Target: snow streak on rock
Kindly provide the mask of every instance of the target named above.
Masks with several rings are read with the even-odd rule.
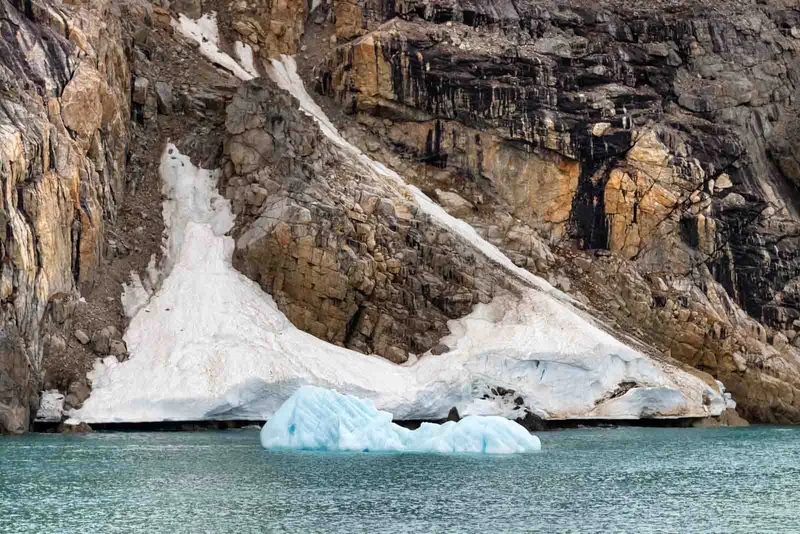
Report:
[[[219,35],[215,11],[203,15],[199,20],[193,20],[180,13],[178,21],[174,20],[171,21],[172,26],[186,37],[198,43],[201,54],[214,64],[219,66],[229,71],[234,75],[242,80],[246,81],[258,76],[252,65],[252,49],[249,54],[249,63],[246,49],[251,48],[247,45],[241,46],[237,44],[237,53],[243,60],[244,68],[232,58],[219,48]]]
[[[294,57],[284,56],[279,60],[273,59],[269,75],[278,85],[298,99],[301,110],[316,120],[325,135],[348,154],[370,170],[376,175],[385,179],[395,186],[410,193],[421,209],[441,225],[461,237],[487,257],[520,279],[545,291],[556,291],[548,282],[517,266],[495,246],[481,238],[474,228],[465,222],[450,215],[415,186],[406,183],[397,173],[369,157],[344,139],[323,111],[307,92],[301,79],[298,74]]]

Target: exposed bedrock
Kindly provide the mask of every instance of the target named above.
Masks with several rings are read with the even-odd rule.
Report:
[[[2,0],[0,4],[0,197],[0,431],[21,432],[28,428],[40,387],[45,323],[63,318],[64,304],[77,288],[92,284],[102,255],[104,221],[115,216],[116,205],[122,200],[128,123],[129,78],[128,65],[121,43],[118,21],[109,2],[74,3],[70,5]]]
[[[800,288],[797,91],[800,80],[800,13],[797,2],[719,3],[711,10],[704,2],[667,2],[634,8],[623,2],[508,2],[359,0],[333,3],[339,45],[315,69],[316,87],[354,115],[369,133],[359,142],[367,150],[374,137],[421,168],[415,181],[502,248],[514,250],[496,215],[506,213],[550,242],[560,260],[555,267],[597,307],[635,337],[725,381],[746,416],[759,421],[800,422],[800,367],[795,343],[800,343]],[[577,253],[574,249],[613,251],[612,259]]]
[[[489,303],[497,287],[505,285],[502,272],[448,231],[432,224],[411,199],[402,197],[396,188],[376,181],[361,163],[323,137],[317,125],[297,109],[296,101],[269,80],[262,78],[242,87],[227,110],[227,130],[224,196],[230,198],[236,217],[234,266],[257,282],[274,297],[281,310],[298,327],[322,339],[366,353],[376,353],[398,363],[406,361],[409,352],[419,354],[436,346],[439,339],[448,333],[446,320],[463,317],[479,302]]]

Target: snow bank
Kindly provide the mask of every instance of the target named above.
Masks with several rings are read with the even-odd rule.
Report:
[[[262,428],[260,436],[262,446],[269,450],[378,451],[401,451],[455,453],[489,453],[504,454],[533,452],[541,449],[540,441],[518,424],[501,417],[469,416],[457,422],[447,422],[441,425],[424,423],[416,430],[410,430],[392,423],[392,413],[377,410],[372,402],[318,387],[306,386],[301,388],[286,401]]]
[[[41,401],[35,419],[36,422],[60,422],[63,414],[63,409],[65,401],[65,396],[56,390],[50,390],[41,392]]]
[[[217,173],[197,168],[171,144],[163,154],[160,171],[164,186],[164,218],[168,233],[166,252],[167,274],[159,290],[135,315],[124,337],[132,357],[121,364],[113,358],[98,360],[89,376],[94,386],[91,396],[73,416],[87,422],[229,419],[266,419],[301,385],[313,384],[371,400],[378,409],[389,411],[400,419],[444,419],[452,406],[462,414],[518,416],[526,407],[543,418],[617,418],[701,416],[722,412],[723,397],[698,379],[627,348],[542,291],[532,290],[520,298],[498,296],[489,304],[476,306],[470,316],[448,323],[452,334],[443,340],[454,350],[439,356],[428,355],[404,367],[375,356],[365,355],[326,343],[293,327],[261,287],[231,267],[234,240],[226,235],[233,222],[229,203],[216,192]],[[640,386],[616,397],[609,395],[626,381]],[[491,391],[498,386],[515,392],[499,396]],[[703,395],[720,402],[704,407]]]
[[[244,44],[237,40],[234,44],[234,50],[241,66],[254,78],[259,77],[257,70],[255,67],[254,60],[253,50],[249,44]]]
[[[167,231],[163,283],[153,296],[141,281],[126,295],[126,308],[134,315],[125,337],[131,358],[120,364],[115,357],[97,361],[89,376],[93,385],[92,395],[72,417],[88,422],[140,422],[144,421],[269,418],[301,385],[318,385],[371,401],[378,409],[390,412],[398,419],[442,419],[455,406],[462,415],[522,416],[525,409],[549,419],[583,418],[700,417],[722,413],[725,401],[720,393],[696,377],[628,348],[553,296],[560,296],[549,284],[514,264],[465,223],[448,215],[417,189],[406,185],[398,175],[375,162],[345,141],[305,90],[290,57],[274,63],[271,76],[300,101],[301,109],[315,118],[323,132],[349,157],[370,169],[375,179],[411,192],[425,212],[493,260],[530,288],[521,298],[499,295],[489,304],[476,306],[471,314],[448,324],[452,334],[443,340],[453,350],[440,356],[427,355],[403,366],[326,343],[295,328],[259,286],[231,267],[234,240],[226,235],[234,223],[230,205],[216,190],[217,172],[197,168],[171,144],[165,149],[159,170],[164,186],[164,218]],[[216,48],[216,23],[212,14],[193,22],[181,15],[180,30],[201,43],[201,51],[223,67],[231,62],[249,76],[234,60]]]

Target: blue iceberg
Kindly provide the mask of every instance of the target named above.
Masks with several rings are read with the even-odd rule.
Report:
[[[503,454],[533,452],[542,449],[539,439],[517,423],[498,416],[468,416],[457,422],[447,422],[443,424],[423,423],[418,430],[410,430],[392,423],[392,414],[376,409],[371,401],[312,386],[304,386],[297,390],[277,411],[262,428],[260,438],[263,448],[270,450],[376,451],[397,451],[451,453],[482,453]]]

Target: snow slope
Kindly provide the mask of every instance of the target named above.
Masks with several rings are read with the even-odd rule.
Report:
[[[724,399],[700,380],[629,349],[589,323],[544,292],[533,289],[521,300],[500,296],[487,305],[478,305],[469,316],[449,323],[452,334],[443,341],[454,349],[440,356],[425,356],[409,366],[398,366],[387,360],[331,345],[295,328],[260,287],[232,267],[233,238],[225,235],[232,223],[230,204],[215,191],[217,173],[197,168],[171,144],[164,153],[160,169],[165,191],[164,216],[168,231],[167,254],[168,273],[159,290],[135,315],[124,337],[132,357],[122,364],[112,357],[98,360],[90,376],[94,391],[81,409],[71,415],[86,422],[111,422],[220,419],[263,419],[271,415],[302,384],[315,384],[370,400],[401,419],[444,418],[453,405],[463,414],[494,414],[512,416],[520,413],[513,400],[518,396],[538,415],[548,418],[636,418],[644,416],[701,416],[722,411]],[[627,380],[642,385],[616,398],[595,404]],[[495,386],[516,390],[514,397],[482,399]],[[715,401],[710,407],[703,406],[703,394]]]
[[[318,387],[304,386],[296,391],[277,411],[261,429],[260,438],[263,447],[270,450],[316,450],[436,452],[443,453],[479,453],[502,454],[533,452],[541,449],[540,441],[518,424],[498,416],[469,416],[457,422],[450,421],[443,424],[424,423],[415,431],[393,424],[391,413],[377,410],[371,402]]]
[[[453,406],[462,414],[517,416],[526,407],[544,419],[583,418],[697,417],[720,414],[726,404],[721,394],[696,377],[634,351],[579,315],[571,306],[554,297],[555,290],[537,276],[517,267],[495,247],[481,239],[469,225],[452,217],[415,188],[405,185],[400,177],[348,144],[304,90],[291,57],[280,62],[274,62],[271,75],[300,101],[301,109],[316,119],[324,133],[349,157],[371,169],[375,178],[411,191],[422,209],[528,286],[522,298],[498,296],[489,304],[476,306],[471,314],[448,324],[452,334],[442,341],[454,349],[440,356],[426,355],[403,366],[328,344],[295,328],[278,309],[271,297],[230,265],[234,242],[227,234],[233,221],[229,203],[216,191],[217,173],[197,168],[171,144],[163,154],[160,171],[164,186],[164,216],[167,232],[165,280],[154,296],[136,286],[129,296],[133,318],[125,337],[132,358],[120,364],[112,356],[98,361],[89,376],[94,386],[91,396],[72,417],[88,422],[115,422],[220,419],[263,419],[271,416],[300,385],[313,384],[372,401],[378,409],[392,412],[397,419],[443,419]],[[209,35],[207,26],[196,24],[195,31]],[[515,393],[496,396],[498,386]]]

